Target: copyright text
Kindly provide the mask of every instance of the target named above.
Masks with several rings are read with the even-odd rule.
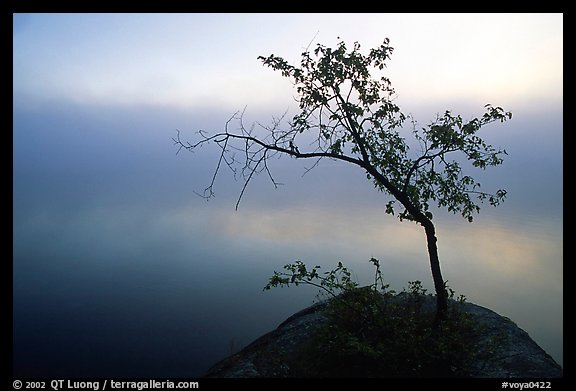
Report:
[[[199,383],[195,381],[182,381],[176,382],[168,380],[162,381],[153,380],[143,381],[129,381],[103,380],[88,381],[55,379],[47,381],[28,381],[14,380],[12,384],[14,390],[34,390],[51,389],[55,391],[66,390],[91,390],[95,391],[106,390],[136,390],[140,391],[144,390],[163,389],[199,389]]]

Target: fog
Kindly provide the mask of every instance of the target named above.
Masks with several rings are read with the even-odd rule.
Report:
[[[368,261],[371,256],[381,259],[385,279],[398,291],[409,281],[419,279],[432,291],[424,234],[418,226],[385,214],[386,195],[377,192],[360,169],[327,160],[302,177],[310,163],[287,158],[272,162],[276,180],[285,184],[277,189],[263,176],[256,178],[246,192],[237,212],[234,207],[242,185],[225,169],[216,181],[216,197],[208,201],[197,196],[210,182],[219,151],[207,147],[193,154],[177,150],[171,139],[179,128],[183,138],[192,137],[197,129],[220,130],[233,112],[201,109],[179,110],[163,106],[113,105],[31,101],[16,97],[13,114],[13,212],[14,376],[143,376],[199,376],[212,364],[275,327],[291,314],[313,302],[316,291],[305,287],[261,291],[271,273],[296,259],[328,269],[342,259],[362,284],[370,283],[373,271]],[[435,211],[443,273],[450,286],[473,302],[510,317],[559,362],[563,363],[563,281],[562,112],[518,107],[511,122],[486,128],[486,139],[510,153],[503,166],[477,174],[486,190],[508,189],[507,201],[497,209],[485,204],[472,225],[454,215]],[[253,111],[249,114],[256,118],[282,113]],[[423,106],[413,112],[428,112]],[[474,114],[481,115],[481,105]]]

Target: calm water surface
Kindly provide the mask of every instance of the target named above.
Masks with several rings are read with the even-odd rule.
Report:
[[[14,230],[14,310],[15,376],[198,376],[215,362],[275,327],[288,316],[313,302],[316,291],[303,287],[261,291],[272,271],[295,259],[329,268],[341,259],[353,270],[358,281],[364,284],[371,282],[372,272],[368,259],[374,255],[382,261],[385,277],[398,291],[410,280],[420,279],[432,291],[423,232],[415,225],[399,222],[384,214],[348,210],[343,212],[304,207],[281,210],[247,210],[234,213],[230,210],[206,207],[169,210],[147,216],[147,211],[95,209],[85,214],[68,211],[38,213],[19,218]],[[447,217],[438,230],[442,266],[449,285],[475,303],[492,309],[516,322],[558,361],[562,363],[562,233],[560,220],[541,221],[537,219],[513,222],[490,215],[473,225]]]
[[[186,123],[185,117],[163,116],[153,119],[130,112],[112,113],[101,119],[99,111],[78,113],[59,111],[44,113],[15,112],[13,213],[14,373],[15,377],[193,377],[203,374],[212,364],[271,330],[291,314],[311,304],[317,291],[304,287],[261,291],[273,271],[296,259],[328,269],[343,260],[362,285],[372,281],[371,256],[381,259],[385,278],[397,291],[416,278],[432,289],[423,231],[415,225],[384,214],[385,197],[376,192],[360,171],[326,162],[302,178],[303,164],[290,159],[278,161],[276,172],[286,185],[275,191],[262,177],[255,180],[238,212],[233,207],[240,188],[231,175],[223,174],[216,199],[207,203],[193,194],[209,182],[214,161],[208,152],[175,157],[170,143],[171,125]],[[511,318],[561,364],[563,360],[563,255],[561,154],[548,153],[528,174],[522,162],[530,159],[534,147],[518,147],[506,169],[493,174],[509,191],[508,201],[496,209],[486,206],[472,225],[452,214],[435,213],[443,273],[450,286],[473,302]],[[142,141],[124,129],[138,129]],[[531,139],[540,150],[547,144]]]

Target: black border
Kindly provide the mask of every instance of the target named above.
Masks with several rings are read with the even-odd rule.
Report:
[[[187,379],[153,378],[159,381],[169,380],[176,383],[180,381],[195,381],[199,383],[199,389],[219,389],[223,387],[248,387],[252,389],[268,389],[275,386],[304,387],[348,387],[353,389],[388,386],[395,391],[415,387],[431,387],[440,390],[466,390],[470,389],[497,390],[503,389],[501,384],[506,381],[510,383],[551,382],[551,390],[561,389],[571,378],[570,374],[560,379],[215,379],[193,378]],[[223,4],[219,2],[205,2],[167,1],[161,3],[138,3],[138,11],[134,10],[133,3],[105,2],[56,1],[36,0],[10,0],[1,3],[2,14],[0,24],[5,50],[13,49],[12,41],[8,41],[13,23],[12,13],[93,12],[221,12]],[[9,301],[4,319],[12,323],[13,313],[13,263],[5,259],[8,265],[2,272],[4,279],[2,286],[4,299]],[[524,12],[562,13],[567,16],[564,10],[567,3],[562,4],[540,3],[523,3]],[[5,161],[3,166],[10,178],[10,184],[13,185],[13,168],[12,131],[2,144],[7,150],[2,155]],[[330,3],[329,7],[318,2],[306,4],[306,12],[352,12],[344,9],[346,4]],[[277,12],[277,5],[272,3],[259,4],[249,3],[241,3],[238,12]],[[10,369],[3,368],[2,374],[6,375],[13,370],[13,329],[5,327],[11,335],[5,341],[3,352]],[[366,2],[363,9],[355,6],[354,12],[376,12],[375,7],[383,7]],[[6,241],[4,248],[10,248],[12,254],[13,233],[11,228],[10,235],[3,235]],[[23,381],[45,381],[49,390],[49,382],[57,378],[17,379]],[[5,390],[12,390],[14,378],[11,373],[5,383]],[[12,117],[8,111],[8,105],[4,104],[4,118],[9,118],[12,126]],[[570,200],[571,190],[564,186],[564,200]],[[571,367],[568,353],[565,358],[564,368]],[[6,98],[8,98],[8,86],[12,86],[12,82],[2,83],[6,88]],[[113,379],[127,381],[145,381],[149,379]],[[73,379],[87,381],[104,380],[100,378]],[[571,339],[569,330],[564,336],[565,342]],[[565,142],[564,149],[566,156],[571,152]],[[10,191],[9,201],[13,206],[13,192]],[[386,11],[403,12],[392,7]],[[489,7],[487,3],[480,3],[481,8]],[[564,166],[564,175],[566,180],[568,169]],[[404,3],[406,8],[415,4]],[[433,11],[443,11],[440,6]],[[477,11],[486,13],[486,9]],[[564,290],[564,299],[568,299]],[[499,3],[498,7],[506,7]]]

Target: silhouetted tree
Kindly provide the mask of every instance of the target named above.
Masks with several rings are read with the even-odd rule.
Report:
[[[505,150],[497,149],[483,141],[477,134],[483,126],[495,121],[504,121],[511,118],[511,113],[488,104],[483,116],[466,121],[460,116],[447,111],[422,129],[413,122],[410,130],[401,132],[407,118],[393,100],[394,91],[388,78],[373,76],[382,71],[393,50],[386,38],[382,44],[365,55],[360,52],[360,44],[355,43],[349,52],[342,41],[333,49],[320,44],[311,52],[307,49],[302,55],[300,66],[293,66],[279,56],[258,57],[263,63],[292,81],[298,94],[299,113],[284,125],[283,118],[273,120],[270,126],[246,127],[243,122],[243,113],[237,113],[228,120],[223,131],[212,135],[200,130],[195,142],[181,142],[179,131],[174,141],[181,149],[193,150],[206,143],[215,143],[221,150],[211,183],[204,191],[204,197],[212,197],[215,180],[223,164],[242,176],[244,183],[237,202],[237,208],[247,186],[256,174],[266,173],[274,185],[278,185],[269,168],[268,161],[280,153],[300,159],[317,159],[313,167],[322,159],[334,159],[355,165],[365,171],[368,179],[373,181],[376,188],[392,197],[386,205],[386,213],[398,216],[400,220],[414,221],[424,228],[437,301],[436,320],[443,320],[447,311],[447,292],[440,268],[435,228],[430,210],[431,202],[454,213],[459,213],[470,222],[480,209],[478,202],[488,201],[492,205],[497,206],[506,196],[505,190],[488,193],[479,190],[481,185],[469,175],[465,175],[459,162],[448,158],[458,153],[470,161],[474,167],[484,168],[501,164]],[[410,149],[405,137],[411,133],[419,147]],[[310,145],[310,135],[305,143],[298,144],[302,134],[313,135],[314,142]],[[231,129],[231,122],[237,123],[235,129]]]

